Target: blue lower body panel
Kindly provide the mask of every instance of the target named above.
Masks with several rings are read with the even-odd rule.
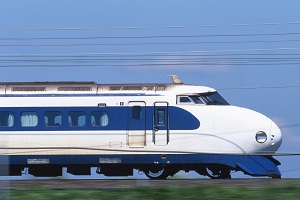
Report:
[[[228,167],[233,170],[240,171],[252,176],[259,176],[280,177],[281,174],[277,166],[281,164],[271,156],[251,155],[238,155],[216,154],[125,154],[121,155],[115,154],[110,155],[30,155],[4,156],[7,158],[8,165],[15,165],[27,167],[38,165],[58,165],[62,166],[81,165],[87,165],[93,167],[108,165],[126,165],[131,166],[134,168],[138,168],[138,166],[152,165],[175,166],[181,166],[212,165],[223,165]]]

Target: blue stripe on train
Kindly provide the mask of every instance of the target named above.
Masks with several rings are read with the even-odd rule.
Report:
[[[106,130],[110,131],[119,130],[128,130],[128,120],[131,120],[130,109],[133,107],[122,106],[117,107],[14,107],[10,108],[4,107],[0,108],[0,112],[3,111],[8,111],[13,112],[14,116],[14,125],[11,127],[0,127],[0,131],[53,131],[92,130]],[[172,106],[168,106],[169,120],[169,130],[194,130],[200,127],[200,121],[193,115],[187,111],[183,109]],[[46,127],[44,120],[44,113],[49,111],[58,111],[62,113],[62,125],[58,127]],[[68,121],[68,113],[72,111],[84,111],[86,114],[86,122],[84,126],[73,127],[69,126]],[[94,111],[103,111],[108,112],[109,121],[107,126],[91,126],[91,113]],[[38,120],[38,125],[34,127],[22,127],[20,117],[22,112],[37,112],[39,117]],[[141,119],[145,121],[145,130],[153,130],[153,124],[154,106],[145,106],[145,119]],[[132,130],[140,130],[140,127],[134,127],[134,126],[129,128]]]

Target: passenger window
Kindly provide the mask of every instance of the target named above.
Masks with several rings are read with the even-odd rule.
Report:
[[[73,112],[69,112],[68,119],[69,126],[76,127],[80,127],[85,125],[86,123],[86,116],[85,112],[81,111],[71,111]]]
[[[157,124],[160,125],[165,125],[165,109],[157,109]]]
[[[135,120],[140,120],[142,115],[142,111],[141,106],[133,106],[132,109],[132,119]]]
[[[14,123],[14,116],[12,112],[6,111],[1,111],[0,114],[0,127],[12,127]]]
[[[35,112],[22,112],[21,115],[21,126],[24,127],[33,127],[37,126],[38,122],[38,114]]]
[[[62,117],[61,112],[55,111],[48,111],[50,112],[45,112],[44,119],[45,125],[48,127],[57,127],[61,126],[62,122]]]
[[[109,121],[108,113],[107,112],[99,111],[94,111],[96,112],[92,112],[91,118],[91,122],[93,126],[107,126]]]

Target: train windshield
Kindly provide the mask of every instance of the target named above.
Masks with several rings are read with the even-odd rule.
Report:
[[[215,92],[208,92],[210,93],[205,93],[199,94],[199,96],[205,104],[212,105],[229,105],[229,104],[219,93]]]

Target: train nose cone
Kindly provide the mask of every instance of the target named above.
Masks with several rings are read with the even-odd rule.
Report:
[[[273,150],[276,151],[278,150],[282,142],[282,135],[281,131],[277,125],[272,121],[271,126],[271,145]]]

